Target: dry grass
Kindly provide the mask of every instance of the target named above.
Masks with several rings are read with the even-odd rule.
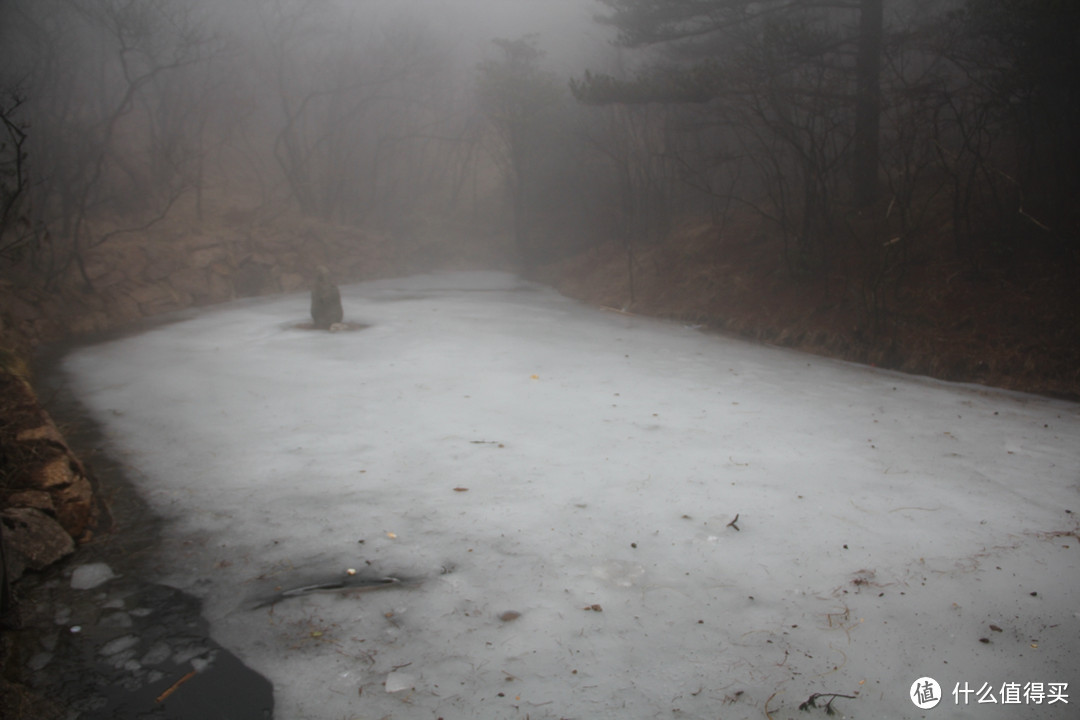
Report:
[[[956,260],[945,247],[912,259],[898,291],[888,293],[886,323],[875,331],[867,327],[857,271],[844,267],[794,278],[784,264],[781,243],[764,237],[752,221],[744,219],[729,223],[723,236],[709,224],[687,225],[677,230],[667,242],[638,250],[635,255],[634,297],[631,303],[625,250],[614,243],[540,270],[536,276],[567,295],[595,304],[689,323],[767,343],[916,374],[1070,398],[1080,398],[1080,291],[1060,259],[1036,257],[984,265],[975,273],[971,263]]]

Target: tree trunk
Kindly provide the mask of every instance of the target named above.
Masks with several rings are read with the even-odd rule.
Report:
[[[857,54],[853,173],[853,198],[857,207],[865,207],[876,201],[878,192],[879,139],[880,127],[880,78],[883,32],[883,0],[860,0],[859,36]]]

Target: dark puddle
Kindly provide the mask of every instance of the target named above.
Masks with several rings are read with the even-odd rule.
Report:
[[[419,585],[419,581],[392,577],[380,577],[354,576],[341,579],[321,580],[275,592],[260,598],[255,598],[248,606],[252,610],[274,605],[287,600],[315,594],[329,594],[352,595],[386,589]]]
[[[273,717],[273,688],[269,681],[243,664],[241,660],[210,638],[199,600],[178,590],[142,579],[155,576],[162,521],[140,499],[121,464],[106,454],[103,434],[73,394],[60,371],[60,361],[74,345],[53,347],[38,360],[35,386],[41,400],[77,454],[87,463],[105,512],[96,536],[68,559],[40,574],[28,574],[16,586],[21,626],[7,633],[9,667],[4,672],[64,710],[63,718],[127,720],[138,718],[262,720]],[[90,571],[94,587],[72,587],[72,573]]]
[[[24,629],[19,632],[19,650],[30,669],[29,686],[81,719],[169,718],[173,719],[220,718],[262,720],[273,716],[273,686],[210,638],[206,622],[200,616],[200,601],[180,591],[127,576],[110,579],[95,588],[73,590],[69,579],[62,574],[39,583],[22,597]]]
[[[302,330],[334,333],[341,332],[350,332],[362,330],[372,327],[368,324],[349,321],[332,324],[329,329],[321,327],[317,327],[312,321],[296,323],[290,322],[283,325],[284,328]]]

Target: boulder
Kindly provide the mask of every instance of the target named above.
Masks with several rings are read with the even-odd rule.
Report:
[[[34,473],[33,486],[48,493],[56,510],[57,520],[72,537],[79,539],[87,535],[97,518],[97,509],[94,502],[92,486],[81,464],[72,454],[65,453],[41,465]]]
[[[26,569],[41,570],[73,552],[75,547],[71,537],[58,522],[43,512],[34,508],[20,507],[0,511],[0,524],[2,524],[3,550],[9,581],[13,581],[22,576]]]
[[[186,293],[197,299],[208,296],[210,292],[209,276],[207,270],[193,267],[180,270],[169,276],[169,282],[173,288],[181,292]]]
[[[305,278],[301,274],[285,272],[280,276],[279,281],[283,292],[289,293],[297,291],[303,288],[306,284]]]
[[[147,316],[151,316],[184,308],[190,306],[192,302],[191,294],[175,289],[166,282],[162,282],[136,287],[130,292],[131,296],[139,305],[140,311]]]
[[[41,410],[41,415],[45,422],[39,426],[21,430],[17,433],[15,438],[17,442],[27,442],[41,440],[46,440],[54,443],[66,449],[67,445],[63,436],[52,421],[47,412]]]
[[[177,295],[167,284],[161,283],[153,283],[134,287],[130,293],[131,298],[140,305],[159,304],[165,304],[176,301]]]
[[[67,327],[71,334],[78,335],[91,334],[103,331],[109,328],[111,323],[109,315],[103,311],[90,311],[83,314],[73,316],[67,319]]]
[[[261,265],[256,262],[249,262],[237,269],[233,276],[233,282],[236,294],[241,297],[256,296],[275,289],[272,277],[267,266]]]
[[[233,289],[230,281],[226,275],[222,275],[215,270],[209,275],[209,298],[213,301],[219,302],[231,299],[233,296]]]
[[[208,266],[213,275],[228,278],[234,274],[235,268],[230,264],[222,262],[216,262]]]
[[[24,490],[9,495],[5,502],[5,506],[13,508],[32,508],[46,513],[55,517],[56,509],[51,497],[48,492],[37,490]]]
[[[106,289],[102,294],[106,299],[109,314],[114,324],[124,324],[133,322],[142,318],[143,314],[138,304],[129,294],[130,288],[126,284],[112,288]]]
[[[343,317],[343,309],[339,289],[330,279],[328,269],[324,266],[320,266],[317,270],[317,277],[315,285],[311,293],[311,313],[315,328],[328,329],[333,325],[342,321]]]
[[[199,269],[204,269],[223,261],[228,258],[228,253],[226,249],[220,246],[210,246],[201,248],[193,251],[190,255],[190,263],[191,267]]]

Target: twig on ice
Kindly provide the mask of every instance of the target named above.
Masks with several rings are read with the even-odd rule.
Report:
[[[192,670],[176,682],[156,698],[156,702],[161,703],[178,689],[180,685],[181,685],[192,678],[197,674],[195,670]]]

